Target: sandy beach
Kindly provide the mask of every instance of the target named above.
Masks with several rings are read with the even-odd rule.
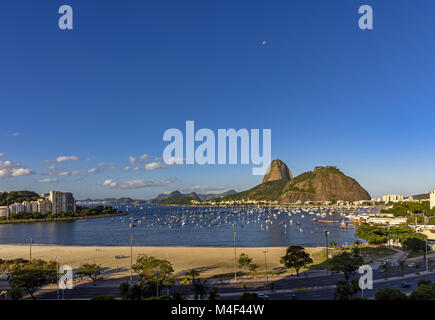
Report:
[[[130,247],[124,246],[67,246],[45,245],[32,245],[32,259],[55,260],[58,256],[60,265],[67,264],[76,269],[82,263],[98,263],[103,269],[104,278],[122,278],[128,276],[130,271]],[[200,271],[202,277],[210,277],[214,275],[230,273],[234,272],[234,248],[230,247],[225,248],[219,247],[133,247],[133,264],[139,254],[145,254],[155,256],[161,259],[168,259],[172,264],[177,275],[194,268]],[[259,267],[258,272],[263,272],[265,268],[265,255],[263,251],[267,250],[267,262],[269,271],[283,266],[278,262],[285,252],[286,247],[274,247],[270,248],[258,247],[240,248],[236,249],[237,258],[242,253],[248,254]],[[29,245],[0,245],[0,259],[29,258],[30,254]],[[319,254],[319,248],[305,248],[310,253],[314,260]],[[124,256],[121,260],[115,256]]]

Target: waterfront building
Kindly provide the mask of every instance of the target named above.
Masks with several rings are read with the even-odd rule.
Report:
[[[8,219],[9,217],[9,207],[7,206],[0,206],[0,219]]]
[[[32,213],[39,212],[38,203],[37,201],[30,201],[31,211]]]
[[[32,204],[31,206],[30,202],[26,201],[23,201],[22,204],[24,207],[24,212],[27,213],[33,213],[32,208]]]
[[[430,197],[430,206],[431,210],[433,208],[435,208],[435,190],[431,190]]]
[[[9,206],[9,213],[12,214],[16,214],[23,213],[25,212],[25,208],[23,204],[19,203],[15,203]]]
[[[40,214],[45,214],[52,211],[52,206],[51,201],[43,199],[39,199],[37,202],[37,212],[42,213]]]
[[[55,191],[50,191],[49,200],[51,201],[52,207],[52,213],[55,214],[62,212],[74,211],[74,213],[76,209],[75,200],[72,194],[72,193],[67,192]]]
[[[404,201],[404,195],[402,194],[391,194],[389,195],[383,195],[382,200],[384,203],[393,202],[400,202]]]

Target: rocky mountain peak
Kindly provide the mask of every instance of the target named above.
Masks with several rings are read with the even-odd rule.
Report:
[[[278,180],[292,180],[293,178],[291,171],[289,169],[285,163],[279,159],[274,159],[271,163],[263,179],[262,183]]]

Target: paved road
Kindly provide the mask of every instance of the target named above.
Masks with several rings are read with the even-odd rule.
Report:
[[[322,300],[333,299],[334,295],[334,285],[344,277],[340,274],[328,275],[326,273],[322,275],[306,277],[302,276],[300,277],[288,276],[275,281],[273,277],[269,277],[269,282],[274,283],[274,293],[269,294],[271,299],[288,300],[293,293],[299,299]],[[68,299],[89,299],[95,296],[108,295],[119,297],[118,287],[120,283],[116,282],[105,281],[103,282],[98,282],[96,286],[88,283],[77,285],[71,290],[60,291],[59,296]],[[435,273],[425,275],[415,276],[405,279],[412,287],[405,289],[401,288],[400,284],[404,279],[400,278],[400,268],[395,266],[393,270],[388,273],[388,278],[399,278],[387,282],[379,281],[384,279],[385,275],[377,270],[373,272],[375,282],[373,290],[368,290],[363,294],[367,297],[373,297],[377,289],[382,288],[398,288],[408,293],[416,289],[419,279],[429,279],[435,282]],[[218,285],[219,294],[225,299],[237,299],[242,293],[241,283],[235,283],[232,281],[227,280],[225,281],[220,281],[221,285]],[[247,291],[254,292],[265,292],[265,280],[257,280],[255,281],[246,281]],[[57,291],[53,287],[47,290],[41,290],[38,295],[38,299],[57,299]],[[185,286],[178,285],[171,289],[170,293],[177,291],[184,293],[186,290]],[[405,274],[409,276],[415,274],[416,270],[411,268],[406,267]],[[161,293],[164,294],[167,292],[165,288]],[[314,287],[318,289],[306,289]]]

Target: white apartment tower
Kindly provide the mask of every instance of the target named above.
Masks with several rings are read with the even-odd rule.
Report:
[[[431,190],[430,197],[430,209],[435,208],[435,190]]]
[[[392,194],[388,195],[383,195],[382,200],[382,201],[386,203],[391,202],[400,202],[404,201],[404,195],[402,194]]]
[[[54,215],[55,214],[62,212],[74,211],[74,213],[76,209],[75,200],[72,194],[72,193],[57,191],[50,191],[49,200],[50,200],[52,205],[51,211]]]
[[[52,206],[50,201],[48,200],[43,199],[39,199],[37,202],[37,210],[34,212],[38,212],[42,214],[45,214],[52,211]]]
[[[9,217],[9,207],[7,206],[0,206],[0,219],[8,219]]]

